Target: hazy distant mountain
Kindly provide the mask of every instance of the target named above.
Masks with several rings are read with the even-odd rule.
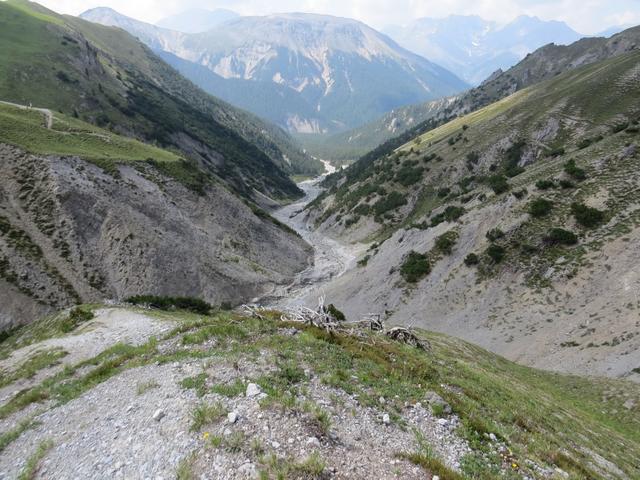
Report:
[[[628,25],[616,26],[612,26],[598,33],[596,36],[600,37],[604,37],[608,38],[614,35],[630,28],[634,26],[630,24],[626,24]]]
[[[263,17],[242,17],[226,22],[207,32],[198,34],[185,34],[139,22],[104,8],[87,11],[82,17],[99,23],[121,27],[139,38],[153,49],[166,52],[162,55],[185,75],[214,95],[240,105],[275,122],[291,131],[308,132],[338,131],[358,126],[400,106],[427,101],[456,93],[466,88],[467,84],[445,69],[402,48],[389,38],[357,21],[335,17],[307,14],[282,14]],[[206,71],[184,63],[181,59],[203,67]]]
[[[239,17],[239,14],[230,10],[224,9],[209,10],[203,9],[191,9],[180,13],[163,18],[156,24],[161,27],[187,33],[199,33],[207,31],[222,23]]]
[[[543,21],[536,17],[522,16],[503,26],[476,16],[460,16],[454,15],[442,19],[426,18],[419,19],[407,26],[389,26],[385,31],[401,45],[445,67],[472,84],[478,84],[498,69],[507,69],[538,48],[549,43],[564,44],[572,43],[582,37],[563,22],[553,21]]]
[[[158,27],[154,25],[139,21],[121,14],[113,9],[106,7],[99,7],[88,10],[79,16],[81,18],[96,23],[108,26],[116,26],[130,33],[152,49],[158,51],[170,50],[174,45],[178,45],[182,43],[186,34],[176,31]]]

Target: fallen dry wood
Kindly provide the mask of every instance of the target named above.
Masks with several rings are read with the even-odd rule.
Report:
[[[364,337],[367,331],[382,335],[395,341],[407,344],[426,351],[430,349],[429,343],[421,339],[409,328],[399,326],[386,329],[379,314],[370,314],[358,321],[339,321],[324,306],[324,299],[320,297],[318,308],[314,309],[302,306],[288,308],[281,313],[280,321],[299,323],[320,328],[330,333],[341,333],[360,337]],[[243,305],[240,309],[242,313],[254,318],[265,319],[261,312],[267,311],[264,307],[253,305]]]

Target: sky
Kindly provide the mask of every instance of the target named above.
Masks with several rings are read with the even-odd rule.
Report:
[[[153,23],[167,16],[192,8],[226,8],[244,15],[261,15],[280,12],[304,12],[328,14],[358,19],[375,28],[381,29],[389,25],[403,25],[418,17],[444,17],[451,14],[478,15],[488,20],[505,23],[520,15],[532,15],[547,20],[563,20],[577,31],[584,34],[594,34],[614,25],[640,25],[640,0],[268,0],[73,0],[35,0],[56,12],[77,15],[90,8],[101,6],[107,6],[134,18]]]

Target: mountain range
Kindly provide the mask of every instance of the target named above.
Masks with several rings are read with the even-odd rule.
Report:
[[[355,20],[312,14],[281,14],[262,17],[242,17],[228,21],[204,33],[188,34],[165,29],[131,19],[107,8],[97,8],[80,15],[86,20],[122,28],[140,39],[185,75],[205,90],[294,132],[319,133],[343,130],[363,124],[397,107],[450,95],[466,88],[467,84],[443,68],[402,48],[385,36]]]
[[[521,16],[504,25],[475,16],[454,15],[444,18],[421,18],[403,26],[391,26],[383,30],[402,46],[443,66],[471,84],[478,85],[498,69],[508,69],[534,50],[549,43],[570,44],[583,36],[572,29],[564,22],[542,20],[536,17]]]

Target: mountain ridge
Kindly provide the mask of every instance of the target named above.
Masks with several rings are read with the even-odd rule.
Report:
[[[84,18],[128,29],[150,46],[205,67],[220,78],[204,78],[201,69],[197,83],[210,88],[209,93],[224,95],[227,90],[235,90],[226,99],[232,101],[243,95],[247,80],[264,85],[265,101],[255,110],[290,131],[307,132],[322,132],[340,130],[363,122],[398,106],[453,93],[466,87],[465,83],[442,68],[400,47],[390,39],[360,22],[345,18],[305,14],[278,14],[262,17],[242,17],[226,22],[207,32],[191,35],[173,33],[114,13],[109,16],[100,15],[95,10],[84,13]],[[271,92],[279,88],[283,88],[304,107],[291,109],[279,102],[266,102]],[[215,90],[225,79],[227,84],[225,89]],[[182,69],[187,76],[193,72],[193,68]],[[395,85],[390,91],[388,85]]]

